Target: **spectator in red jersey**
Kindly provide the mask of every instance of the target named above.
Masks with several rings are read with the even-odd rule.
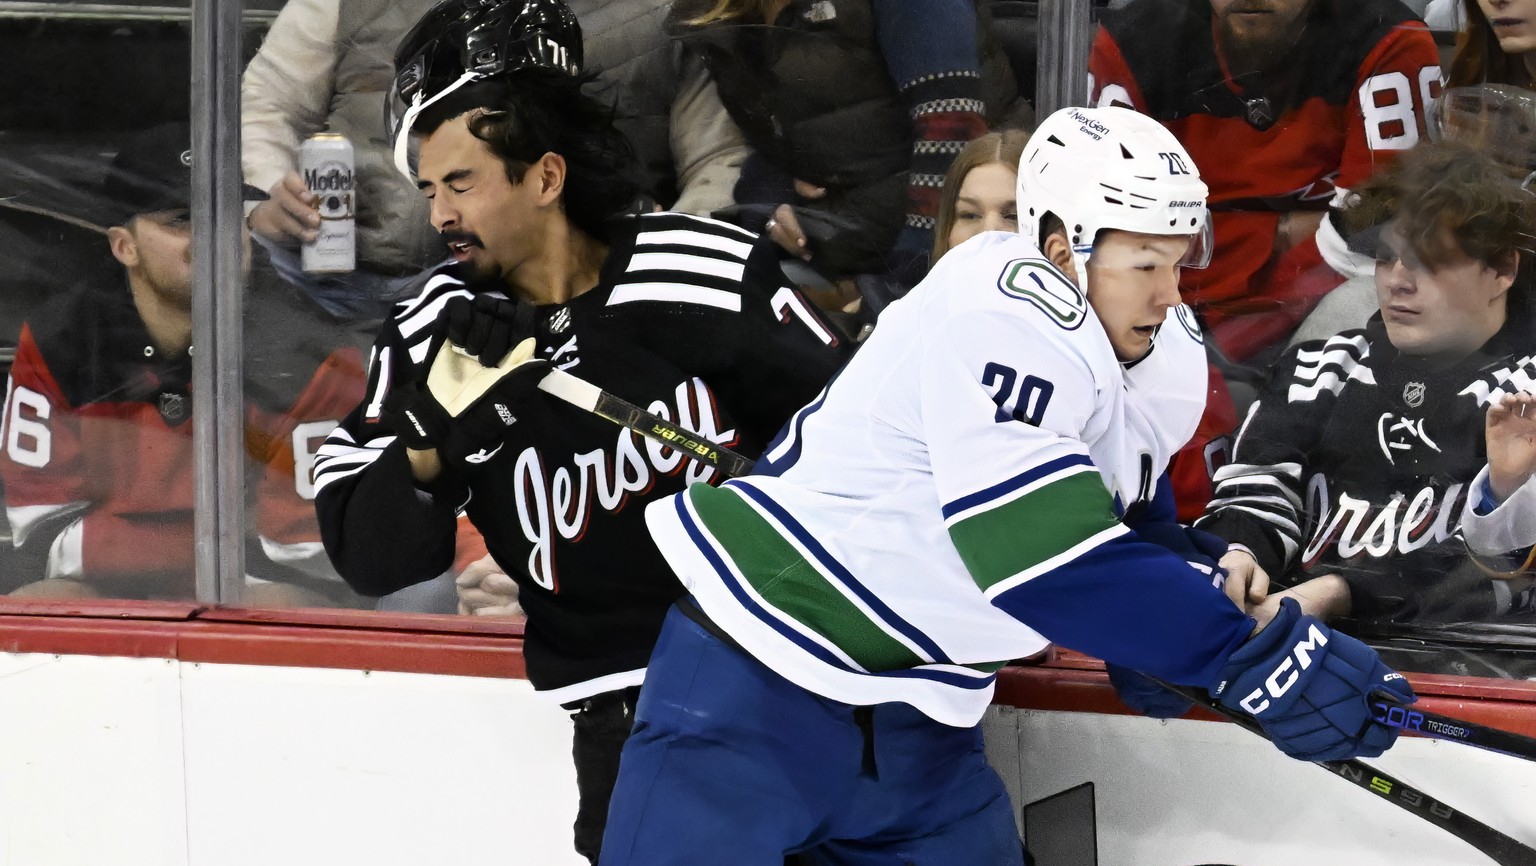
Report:
[[[12,594],[32,597],[194,599],[194,573],[191,317],[190,132],[185,123],[149,129],[128,141],[113,161],[103,191],[110,213],[102,258],[69,297],[36,312],[22,328],[5,406],[6,446],[0,456],[7,510],[27,582]],[[358,602],[327,562],[319,540],[309,469],[314,449],[364,391],[361,354],[294,294],[258,280],[247,296],[248,365],[253,375],[246,385],[245,442],[253,528],[248,541],[247,584],[239,601],[251,606],[316,606]]]
[[[1426,28],[1398,0],[1215,0],[1174,4],[1153,0],[1138,0],[1106,14],[1090,54],[1091,100],[1096,105],[1122,104],[1159,118],[1188,149],[1209,186],[1216,249],[1210,268],[1184,272],[1183,295],[1203,318],[1216,349],[1237,362],[1262,362],[1265,350],[1281,342],[1321,296],[1344,281],[1332,262],[1348,260],[1346,246],[1325,213],[1340,191],[1363,181],[1379,164],[1422,139],[1424,106],[1439,93],[1438,52]],[[1221,377],[1213,373],[1211,398],[1203,431],[1173,466],[1182,517],[1193,517],[1209,497],[1209,474],[1224,461],[1224,441],[1210,438],[1235,427],[1236,413]]]

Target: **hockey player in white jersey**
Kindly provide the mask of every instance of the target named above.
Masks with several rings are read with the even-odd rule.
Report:
[[[978,723],[991,697],[996,669],[1053,642],[1183,684],[1205,687],[1222,703],[1252,714],[1284,752],[1309,760],[1380,754],[1396,734],[1372,721],[1366,697],[1380,691],[1407,703],[1413,692],[1368,647],[1302,614],[1291,600],[1260,623],[1234,606],[1192,560],[1208,562],[1175,524],[1162,471],[1199,421],[1205,377],[1199,333],[1178,300],[1178,270],[1205,260],[1206,189],[1184,148],[1157,122],[1124,109],[1065,109],[1050,116],[1033,135],[1019,170],[1020,235],[986,233],[951,251],[909,296],[889,308],[871,339],[816,400],[793,418],[750,475],[715,488],[698,485],[646,509],[652,536],[691,594],[670,613],[652,658],[634,732],[625,747],[601,864],[775,864],[794,851],[819,864],[1019,864],[1023,858],[1005,791],[984,758]]]

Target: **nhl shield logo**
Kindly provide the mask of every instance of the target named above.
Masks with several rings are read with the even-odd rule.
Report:
[[[1269,99],[1263,96],[1244,100],[1246,118],[1250,125],[1260,131],[1268,130],[1276,121],[1276,114]]]
[[[570,327],[571,321],[571,317],[568,308],[562,307],[550,317],[548,324],[549,332],[556,334],[560,334],[566,331]]]
[[[1423,404],[1427,389],[1425,383],[1419,382],[1410,382],[1405,387],[1403,393],[1403,398],[1407,406],[1411,408],[1418,408]]]
[[[189,415],[190,408],[188,395],[178,392],[165,391],[160,394],[158,400],[158,410],[165,422],[171,426],[176,426],[185,421]]]
[[[817,23],[834,20],[837,16],[836,6],[829,0],[818,0],[804,13],[804,17],[808,22]]]

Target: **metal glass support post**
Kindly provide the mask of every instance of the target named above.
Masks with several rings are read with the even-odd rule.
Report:
[[[1092,34],[1090,0],[1040,0],[1038,5],[1037,88],[1035,96],[1035,116],[1041,120],[1061,107],[1086,105],[1088,96],[1087,70]]]
[[[243,255],[239,119],[239,72],[243,0],[191,0],[192,83],[191,118],[193,166],[193,371],[196,579],[198,600],[212,604],[236,600],[244,579],[244,529],[242,349]]]

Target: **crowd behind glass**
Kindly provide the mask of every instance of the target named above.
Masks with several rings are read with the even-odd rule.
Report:
[[[1363,362],[1385,270],[1413,264],[1402,238],[1349,217],[1349,194],[1403,153],[1442,137],[1470,143],[1499,164],[1515,190],[1536,162],[1536,3],[1531,0],[1140,0],[1093,5],[1095,26],[1083,104],[1122,104],[1158,117],[1183,141],[1211,188],[1215,253],[1209,269],[1185,272],[1185,299],[1200,317],[1212,361],[1207,419],[1170,471],[1181,517],[1242,547],[1222,560],[1245,592],[1259,568],[1278,584],[1334,594],[1330,611],[1408,670],[1528,678],[1536,617],[1529,539],[1501,539],[1469,553],[1461,513],[1479,505],[1485,415],[1500,393],[1531,388],[1536,329],[1528,326],[1532,238],[1509,269],[1511,304],[1461,380],[1437,363],[1396,365],[1392,406],[1378,408],[1369,439],[1330,421],[1276,413],[1304,381],[1342,402],[1373,368]],[[189,164],[186,15],[158,21],[130,3],[82,16],[63,0],[0,23],[18,68],[51,46],[101,58],[51,82],[29,78],[0,123],[0,340],[11,363],[0,455],[9,537],[0,567],[0,590],[16,597],[193,600],[190,202],[132,181],[147,174],[174,188]],[[947,32],[901,33],[878,0],[763,2],[774,28],[749,27],[758,3],[570,1],[585,34],[589,90],[618,105],[615,118],[651,175],[638,207],[711,216],[770,237],[782,247],[784,270],[848,342],[860,340],[941,254],[981,231],[1015,231],[1014,171],[1034,118],[1035,3],[976,0],[977,18]],[[250,266],[245,295],[247,578],[238,604],[267,607],[331,606],[516,617],[518,608],[473,590],[499,570],[466,520],[451,573],[381,600],[355,593],[330,567],[314,525],[312,464],[324,438],[365,394],[368,346],[380,320],[446,252],[414,184],[397,172],[385,129],[396,44],[431,2],[248,1],[241,113]],[[349,271],[306,270],[300,247],[323,229],[299,160],[303,140],[321,131],[343,134],[355,148],[356,262]],[[1466,458],[1420,467],[1423,483],[1368,502],[1328,489],[1337,480],[1308,461],[1378,461],[1388,475],[1421,453]],[[974,61],[975,81],[907,86],[915,55],[950,38]],[[1431,432],[1455,415],[1460,442],[1436,442]],[[1390,303],[1380,301],[1394,349],[1418,357],[1393,331]],[[1286,448],[1256,439],[1266,424],[1282,430]]]

